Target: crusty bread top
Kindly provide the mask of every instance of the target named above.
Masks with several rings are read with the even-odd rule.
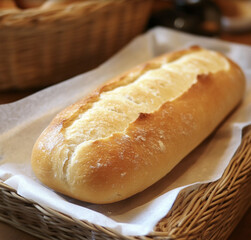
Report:
[[[229,63],[219,54],[205,50],[201,50],[194,53],[188,54],[172,62],[159,64],[158,68],[150,69],[137,78],[123,86],[103,92],[100,95],[98,100],[92,104],[89,109],[85,109],[85,111],[77,116],[77,118],[73,118],[71,123],[65,130],[65,138],[69,143],[69,145],[76,146],[80,144],[86,144],[90,141],[108,137],[117,132],[123,132],[129,124],[137,119],[140,113],[150,113],[158,109],[165,101],[172,101],[181,95],[197,81],[197,75],[212,73],[223,70],[229,69]]]
[[[165,102],[172,101],[181,95],[197,81],[197,75],[212,73],[229,69],[229,64],[224,57],[217,53],[207,50],[201,49],[197,51],[189,53],[173,61],[165,61],[165,57],[159,64],[149,65],[147,69],[141,76],[129,78],[128,81],[124,81],[123,85],[112,89],[105,89],[96,100],[86,109],[82,112],[80,111],[77,116],[73,116],[67,120],[70,122],[64,129],[64,138],[67,145],[68,157],[64,164],[64,169],[66,169],[75,162],[79,151],[81,151],[90,144],[91,141],[109,137],[113,134],[125,131],[130,123],[134,122],[138,118],[141,113],[150,113],[156,111]],[[99,163],[97,165],[92,167],[99,167]],[[144,136],[138,136],[140,139]]]
[[[244,87],[244,77],[239,67],[220,54],[197,47],[186,50],[164,55],[138,67],[106,83],[85,98],[70,106],[57,115],[39,138],[34,147],[32,159],[33,168],[40,180],[58,191],[82,200],[103,203],[117,201],[125,198],[140,191],[162,177],[176,165],[182,158],[205,138],[241,99]],[[213,115],[217,108],[216,101],[222,101],[218,103],[219,110]],[[225,84],[230,88],[228,90],[224,89]],[[154,160],[156,162],[157,166],[152,165]],[[207,115],[207,108],[211,112]],[[232,92],[230,97],[228,91]]]

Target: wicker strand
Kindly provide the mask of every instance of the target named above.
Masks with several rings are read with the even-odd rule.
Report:
[[[250,205],[250,194],[248,194],[244,191],[240,193],[240,189],[247,189],[250,187],[251,163],[251,131],[243,138],[242,144],[224,173],[221,179],[213,183],[206,184],[197,190],[197,197],[193,196],[193,200],[188,203],[188,206],[185,205],[185,209],[182,209],[183,203],[182,198],[178,198],[178,200],[171,211],[156,227],[156,231],[168,232],[174,239],[182,239],[182,237],[192,235],[190,239],[200,239],[201,234],[205,228],[205,222],[211,225],[211,230],[216,229],[215,223],[219,223],[218,216],[224,215],[228,211],[239,208],[232,208],[236,205],[235,201],[236,196],[241,195],[246,206],[242,212],[236,214],[239,215]],[[226,232],[231,232],[233,228],[228,228]],[[192,234],[196,231],[194,229],[198,230],[196,235]],[[228,221],[232,221],[234,220],[230,217]],[[227,216],[233,216],[229,212]],[[191,219],[191,215],[196,217]],[[201,225],[201,228],[195,227]],[[200,202],[196,200],[200,198]],[[181,205],[178,208],[177,205]],[[212,211],[212,207],[215,209]],[[189,230],[193,228],[193,231]],[[223,239],[222,237],[217,239]]]

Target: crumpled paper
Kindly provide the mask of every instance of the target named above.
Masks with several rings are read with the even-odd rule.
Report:
[[[251,123],[251,48],[244,45],[233,44],[214,39],[194,36],[162,28],[156,28],[137,38],[112,58],[98,68],[64,82],[48,88],[16,102],[0,106],[0,180],[17,190],[18,194],[26,198],[75,218],[85,220],[95,224],[110,228],[124,235],[145,235],[152,231],[157,222],[169,212],[179,192],[186,187],[217,180],[222,174],[241,142],[242,130]],[[57,112],[85,95],[106,80],[137,65],[163,53],[188,47],[192,45],[197,45],[222,52],[240,65],[246,74],[247,80],[246,94],[242,103],[211,136],[192,152],[164,178],[146,190],[126,200],[112,204],[98,205],[78,201],[57,193],[43,185],[37,180],[32,171],[30,163],[30,158],[33,144],[42,131],[46,127]]]

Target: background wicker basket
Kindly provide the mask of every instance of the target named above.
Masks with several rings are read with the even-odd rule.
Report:
[[[29,233],[42,239],[65,240],[76,240],[89,239],[102,240],[106,239],[147,240],[173,239],[174,240],[193,239],[222,240],[227,239],[243,215],[250,205],[251,201],[251,128],[249,128],[242,140],[241,145],[222,176],[218,181],[201,185],[193,190],[180,193],[174,205],[168,215],[157,224],[154,232],[146,236],[123,236],[109,229],[97,225],[71,218],[53,210],[39,205],[18,195],[14,189],[0,181],[0,220],[10,224],[17,228]]]
[[[95,67],[107,59],[137,35],[142,32],[146,24],[151,11],[152,0],[94,0],[74,4],[49,10],[36,9],[32,9],[16,11],[0,11],[0,90],[4,90],[13,88],[22,89],[42,87],[53,84],[71,77]]]

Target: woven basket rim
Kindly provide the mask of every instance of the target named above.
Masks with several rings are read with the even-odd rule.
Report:
[[[49,216],[57,217],[67,222],[73,222],[83,227],[93,231],[101,232],[107,234],[112,237],[118,238],[119,237],[123,239],[131,240],[140,239],[147,239],[158,238],[163,239],[160,237],[165,237],[165,239],[174,239],[171,235],[167,235],[167,232],[162,232],[155,229],[151,232],[145,236],[129,236],[123,235],[112,229],[95,224],[91,223],[86,220],[80,220],[64,214],[53,209],[39,204],[32,200],[23,197],[19,195],[15,189],[8,185],[4,183],[2,179],[0,179],[0,187],[8,190],[12,196],[21,200],[22,202],[31,204],[37,209],[45,215]],[[233,156],[231,160],[220,179],[216,181],[202,184],[196,188],[197,193],[195,194],[202,192],[203,187],[208,192],[212,191],[220,190],[225,183],[229,181],[229,182],[233,181],[232,177],[234,169],[240,165],[235,165],[237,159],[242,159],[242,156],[240,156],[244,149],[249,155],[247,156],[251,157],[251,150],[249,147],[251,143],[251,126],[249,126],[244,129],[244,133],[242,137],[242,141],[234,156]],[[184,193],[186,197],[191,193],[183,191],[179,195]],[[172,215],[171,210],[176,207],[174,206],[167,215],[167,220],[169,215]],[[246,161],[249,161],[249,173],[250,171],[250,158]],[[227,195],[222,197],[225,199]],[[228,191],[225,191],[226,195]],[[236,180],[238,176],[234,179]]]
[[[107,227],[105,227],[92,223],[91,223],[87,220],[80,220],[78,219],[62,213],[49,207],[45,206],[34,201],[30,199],[26,198],[25,198],[17,193],[17,190],[16,190],[10,186],[4,183],[2,179],[0,177],[0,187],[7,189],[14,197],[19,199],[23,202],[30,204],[31,204],[41,212],[43,213],[43,211],[46,215],[50,215],[58,217],[61,219],[63,219],[69,222],[75,222],[84,227],[91,230],[102,231],[112,235],[120,236],[124,236],[122,235],[116,231]]]
[[[82,2],[72,3],[68,5],[64,6],[58,6],[51,9],[34,8],[30,9],[10,10],[0,10],[0,28],[4,26],[10,27],[11,26],[19,26],[17,27],[23,26],[32,25],[41,23],[42,24],[55,21],[60,22],[68,21],[75,19],[79,19],[79,18],[100,10],[108,6],[109,6],[109,9],[121,4],[123,4],[128,1],[145,1],[143,0],[89,0]],[[151,1],[153,0],[146,0]]]

